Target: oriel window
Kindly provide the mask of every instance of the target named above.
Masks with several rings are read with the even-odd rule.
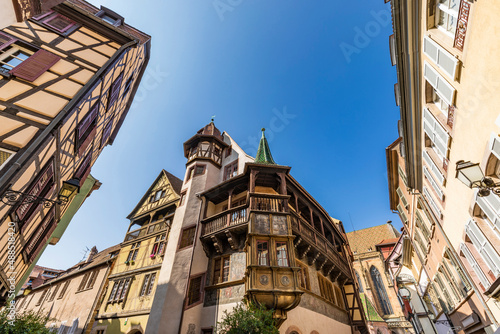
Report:
[[[288,255],[286,242],[276,242],[276,248],[277,260],[278,266],[282,266],[286,267],[289,266],[288,259]]]
[[[268,245],[268,241],[257,241],[257,250],[258,264],[261,265],[265,266],[269,265],[269,256]]]

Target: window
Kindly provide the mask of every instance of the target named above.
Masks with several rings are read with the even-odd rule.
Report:
[[[78,155],[82,155],[86,149],[92,141],[95,135],[96,128],[98,116],[100,102],[98,99],[83,118],[78,125],[76,129],[76,143],[75,148],[78,154]]]
[[[490,227],[497,235],[500,239],[500,197],[492,192],[490,195],[483,197],[479,196],[479,194],[476,195],[476,202],[483,212],[483,216],[488,223]]]
[[[379,303],[382,311],[384,315],[389,315],[393,313],[392,309],[382,278],[379,271],[373,266],[370,269],[371,276]]]
[[[358,284],[359,292],[362,293],[364,292],[363,285],[362,285],[360,277],[357,271],[355,271],[356,281],[357,279]]]
[[[448,75],[451,80],[455,80],[458,61],[455,57],[430,38],[428,36],[424,36],[423,47],[423,51],[437,66],[439,68]]]
[[[428,167],[434,176],[436,180],[440,185],[444,185],[445,178],[443,174],[441,172],[439,168],[434,162],[426,150],[423,150],[423,158],[426,163],[427,163]]]
[[[439,95],[448,105],[452,105],[454,101],[455,90],[453,86],[445,79],[426,61],[424,61],[424,77],[427,81],[436,91]]]
[[[299,274],[299,282],[301,287],[305,289],[310,290],[310,286],[309,275],[307,266],[299,262],[297,262],[298,266],[300,267]]]
[[[269,265],[269,258],[268,245],[268,241],[257,241],[257,250],[258,264],[261,265],[265,266]]]
[[[230,263],[230,256],[224,256],[218,258],[214,260],[213,275],[212,285],[213,284],[217,284],[229,281]]]
[[[449,106],[439,95],[434,88],[433,90],[432,88],[432,101],[436,106],[442,113],[445,117],[448,117]]]
[[[182,191],[180,195],[179,206],[182,206],[185,202],[186,195],[187,191]]]
[[[155,196],[154,201],[158,201],[161,197],[162,193],[162,190],[158,190],[155,194]]]
[[[99,270],[94,270],[94,271],[87,273],[83,276],[82,280],[77,290],[77,292],[93,288],[93,286],[97,278],[97,277]]]
[[[402,191],[400,187],[398,187],[396,191],[401,200],[401,201],[406,209],[409,205],[407,200]]]
[[[82,160],[73,177],[79,180],[81,186],[85,181],[90,172],[91,168],[92,156],[92,152],[88,152],[86,156]]]
[[[439,199],[442,200],[444,199],[444,194],[439,184],[431,174],[428,168],[424,164],[423,168],[424,174],[426,178],[431,185],[434,190],[438,196]]]
[[[112,118],[107,124],[104,129],[103,132],[101,142],[101,147],[102,147],[107,143],[107,139],[108,139],[110,135],[112,130],[113,120]]]
[[[280,266],[286,267],[289,266],[288,260],[287,247],[286,242],[276,242],[277,263],[279,267]]]
[[[500,257],[489,241],[480,229],[477,224],[472,218],[467,222],[465,232],[472,242],[472,243],[486,263],[489,268],[492,272],[492,274],[496,279],[500,274]]]
[[[0,32],[0,73],[13,75],[31,82],[35,80],[44,73],[58,61],[60,57],[43,49],[38,50],[25,44],[13,37],[2,32]]]
[[[151,273],[153,274],[149,274],[145,275],[145,276],[142,287],[140,292],[140,296],[143,296],[150,295],[153,287],[156,275],[156,273]]]
[[[155,242],[152,249],[151,254],[153,256],[157,255],[161,256],[164,254],[165,246],[165,241],[166,235],[164,234],[160,235],[159,235],[155,238]]]
[[[113,11],[105,7],[101,6],[100,11],[95,15],[99,17],[104,21],[114,26],[118,26],[124,23],[124,18]]]
[[[132,279],[131,277],[127,277],[129,278],[125,278],[115,281],[110,295],[108,299],[108,303],[116,302],[120,302],[124,301],[128,293]]]
[[[130,250],[126,261],[130,262],[131,261],[135,261],[137,257],[139,249],[141,242],[135,242],[137,243],[133,243]]]
[[[465,243],[461,243],[460,248],[461,251],[469,263],[478,278],[483,289],[484,290],[488,289],[490,286],[490,284],[488,280],[483,271],[473,256],[471,252],[468,248]]]
[[[63,297],[66,291],[67,290],[70,283],[70,281],[66,281],[64,284],[64,285],[58,297],[58,299],[64,298]]]
[[[114,81],[111,85],[110,89],[109,90],[108,100],[107,109],[108,110],[113,106],[114,102],[118,99],[122,81],[123,79],[123,71]]]
[[[205,173],[206,165],[196,165],[195,168],[194,172],[194,176],[200,175]]]
[[[442,214],[440,209],[438,205],[434,199],[431,195],[427,187],[424,186],[423,188],[423,192],[424,196],[428,201],[428,202],[431,207],[435,212],[439,219],[441,219]]]
[[[45,289],[41,294],[40,298],[39,299],[35,305],[35,306],[39,306],[41,304],[45,297],[49,289]]]
[[[193,245],[195,236],[196,226],[186,228],[182,230],[181,234],[180,243],[178,248],[181,249],[188,247]]]
[[[200,303],[202,300],[203,292],[203,283],[204,275],[198,275],[200,276],[193,277],[190,279],[188,289],[187,301],[187,305],[185,306],[195,306],[193,305]]]
[[[194,172],[194,167],[190,167],[192,168],[189,168],[186,179],[186,181],[190,180],[193,176]]]
[[[225,158],[226,158],[231,155],[232,151],[232,146],[230,146],[226,148],[225,151]]]
[[[51,11],[47,11],[49,12],[36,16],[34,16],[33,19],[43,26],[47,27],[51,30],[53,30],[60,34],[67,35],[74,30],[77,26],[76,22],[58,13]]]
[[[435,15],[436,19],[436,27],[450,36],[454,38],[456,29],[458,17],[458,13],[460,4],[460,0],[439,0],[437,4],[437,10]]]
[[[398,203],[397,208],[398,212],[403,223],[407,223],[408,221],[408,219],[404,211],[403,207],[399,204]]]
[[[15,152],[0,148],[0,169],[12,158]]]
[[[127,79],[124,92],[123,95],[124,96],[129,92],[132,82],[133,78],[133,75],[129,75],[131,76]]]
[[[233,177],[237,176],[238,172],[238,160],[237,160],[232,163],[226,166],[224,170],[224,180],[227,180]]]

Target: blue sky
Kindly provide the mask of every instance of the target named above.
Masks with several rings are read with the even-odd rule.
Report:
[[[291,173],[318,201],[332,216],[343,221],[345,230],[360,229],[393,220],[396,227],[401,226],[398,216],[389,210],[385,148],[397,138],[397,123],[399,113],[394,101],[393,85],[396,81],[396,68],[391,66],[389,54],[389,37],[392,33],[389,4],[378,1],[357,0],[349,2],[289,0],[258,1],[252,0],[175,0],[161,1],[102,0],[90,2],[97,6],[102,4],[125,17],[124,21],[153,36],[151,60],[133,106],[113,145],[106,147],[92,170],[92,175],[102,182],[102,187],[86,200],[57,246],[48,246],[38,264],[63,270],[83,258],[83,250],[95,245],[100,250],[123,241],[129,222],[125,219],[163,168],[182,179],[186,162],[181,145],[216,114],[215,123],[218,128],[229,133],[249,154],[255,155],[261,127],[268,128],[266,132],[275,161],[292,167]]]

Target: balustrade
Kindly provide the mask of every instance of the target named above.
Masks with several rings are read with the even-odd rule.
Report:
[[[206,219],[202,221],[203,226],[202,229],[202,236],[208,235],[224,229],[230,226],[235,226],[241,224],[246,223],[248,218],[247,211],[248,211],[246,207],[242,208],[238,207],[233,209],[227,210],[216,215],[212,217]]]
[[[166,229],[170,224],[166,222],[171,220],[169,219],[167,220],[163,220],[155,222],[151,224],[146,225],[136,230],[132,231],[126,234],[125,241],[129,241],[150,234]]]

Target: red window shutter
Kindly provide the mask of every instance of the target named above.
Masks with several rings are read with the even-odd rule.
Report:
[[[78,132],[78,137],[79,141],[84,140],[83,136],[84,137],[87,131],[91,126],[96,118],[98,113],[99,101],[92,106],[92,108],[80,123],[77,128]]]
[[[94,128],[80,145],[78,149],[78,153],[80,157],[85,151],[94,138],[96,133],[96,129],[94,125]]]
[[[88,154],[81,163],[74,175],[74,178],[76,178],[80,180],[80,186],[82,186],[90,172],[91,168],[92,151],[88,153]]]
[[[112,126],[113,122],[113,120],[111,119],[106,126],[103,132],[101,144],[101,146],[104,146],[111,133]]]
[[[28,81],[34,81],[57,62],[60,58],[60,57],[47,51],[43,49],[39,49],[37,52],[17,66],[8,73],[10,73],[20,78],[24,79]]]
[[[44,20],[43,23],[57,31],[61,33],[63,33],[75,25],[77,23],[68,18],[59,14],[58,14],[54,16],[52,16]]]
[[[17,39],[6,34],[2,32],[0,32],[0,50],[4,49],[16,41]]]
[[[111,107],[118,97],[119,95],[120,90],[123,77],[123,71],[119,76],[112,84],[110,90],[110,92],[108,104],[108,109]]]

